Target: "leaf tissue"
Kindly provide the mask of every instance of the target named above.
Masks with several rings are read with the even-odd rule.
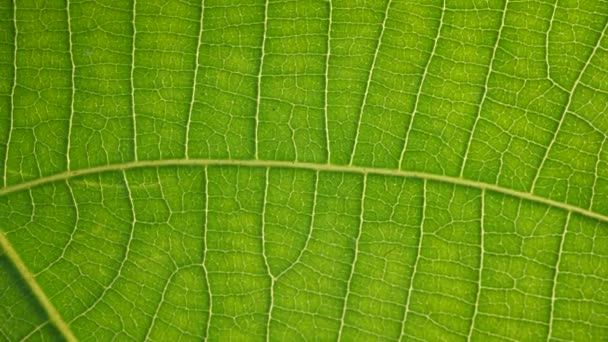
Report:
[[[0,13],[0,341],[125,341],[130,340],[191,341],[453,341],[596,341],[608,339],[608,4],[607,0],[128,0],[1,0]]]

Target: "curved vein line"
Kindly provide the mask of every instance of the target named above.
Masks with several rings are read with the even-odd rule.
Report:
[[[469,328],[467,339],[467,341],[471,341],[473,334],[475,330],[476,319],[479,313],[480,296],[482,289],[482,277],[484,270],[484,256],[485,252],[484,245],[484,239],[485,231],[484,222],[486,213],[485,206],[485,202],[486,193],[483,189],[481,193],[481,197],[480,232],[480,259],[477,285],[476,293],[476,297],[474,307],[474,311]]]
[[[13,80],[11,88],[10,97],[10,103],[9,123],[7,140],[5,150],[4,162],[3,171],[3,184],[5,188],[8,184],[7,181],[8,164],[9,156],[9,149],[12,138],[12,134],[14,125],[14,114],[15,92],[17,84],[17,62],[18,40],[17,13],[17,0],[13,0],[13,22],[14,38],[13,61]]]
[[[552,83],[557,84],[551,77],[551,69],[549,60],[550,60],[549,54],[550,36],[553,29],[553,23],[555,19],[555,15],[557,11],[559,0],[555,0],[555,2],[552,7],[552,12],[551,17],[549,20],[549,25],[547,31],[545,35],[545,59],[547,79],[551,81]]]
[[[79,176],[114,171],[123,171],[145,167],[180,166],[227,166],[258,167],[263,168],[270,167],[309,170],[313,171],[370,174],[427,180],[496,192],[562,209],[604,222],[608,223],[608,215],[603,214],[562,202],[529,193],[507,188],[492,184],[450,176],[414,171],[343,165],[320,164],[305,162],[297,162],[266,160],[239,160],[217,159],[168,159],[164,160],[143,160],[124,163],[99,166],[86,169],[67,171],[0,189],[0,196],[6,195],[33,187]]]
[[[34,277],[34,276],[25,264],[10,242],[6,237],[4,233],[0,232],[0,245],[5,254],[11,261],[35,297],[40,304],[50,320],[55,326],[64,338],[68,341],[77,341],[77,340],[68,325],[47,296]]]
[[[602,158],[602,152],[606,143],[608,140],[608,135],[605,135],[598,152],[598,156],[595,164],[594,177],[594,181],[592,186],[591,187],[591,195],[590,204],[588,208],[591,210],[593,210],[595,199],[596,201],[596,191],[597,183],[599,178],[599,172],[600,164],[602,161],[601,156]]]
[[[268,14],[269,0],[266,0],[264,6],[264,11],[263,30],[261,46],[261,54],[257,78],[257,87],[256,102],[255,119],[254,142],[255,142],[254,159],[259,160],[258,152],[259,154],[259,140],[258,138],[260,122],[260,114],[261,92],[263,70],[265,55],[265,48],[267,36],[268,22]]]
[[[122,272],[129,257],[131,249],[131,244],[134,238],[134,234],[136,222],[136,216],[134,203],[132,194],[126,173],[126,169],[123,169],[121,173],[126,191],[131,214],[131,220],[129,236],[121,263],[116,274],[108,285],[104,287],[104,289],[99,297],[95,301],[94,303],[71,320],[70,323],[72,323],[84,316],[95,308],[105,297],[110,289],[112,289],[117,280],[122,276]]]
[[[498,34],[493,48],[489,66],[485,78],[482,96],[479,106],[477,108],[475,119],[470,133],[460,169],[459,176],[462,177],[466,166],[467,159],[469,155],[475,132],[482,114],[482,109],[488,97],[489,81],[490,77],[493,72],[495,59],[499,44],[502,38],[502,34],[505,24],[505,20],[509,2],[509,0],[505,0],[504,7],[502,12],[501,21],[498,31]]]
[[[65,254],[67,250],[71,245],[74,240],[74,236],[76,233],[78,226],[80,222],[80,214],[78,206],[74,192],[72,187],[70,184],[69,179],[66,179],[65,181],[72,204],[75,211],[75,215],[74,226],[70,234],[68,242],[63,246],[61,254],[47,265],[45,268],[33,274],[36,277],[41,274],[45,272],[55,265],[56,263],[65,258]]]
[[[185,136],[185,157],[189,159],[189,140],[190,130],[192,118],[193,109],[195,101],[197,88],[197,84],[198,72],[200,65],[200,53],[202,42],[205,1],[203,0],[201,2],[200,19],[200,24],[197,42],[197,48],[195,58],[196,59],[194,68],[193,84],[193,88],[188,113]]]
[[[48,325],[50,321],[49,322],[48,320],[41,324],[36,327],[26,335],[19,340],[21,342],[30,341],[33,335],[35,334]],[[3,333],[2,332],[2,337],[4,337],[7,341],[11,340]]]
[[[550,306],[550,313],[548,329],[547,337],[547,341],[551,340],[553,333],[553,326],[555,318],[555,303],[557,299],[556,297],[557,281],[560,271],[561,258],[564,248],[564,244],[568,231],[568,227],[570,223],[571,217],[571,213],[569,213],[566,220],[560,239],[559,249],[558,250],[556,263],[555,270],[552,281],[551,301]]]
[[[362,103],[360,107],[358,119],[357,124],[357,129],[355,137],[354,142],[353,148],[350,157],[349,165],[353,165],[354,159],[356,155],[357,147],[357,143],[359,138],[364,111],[365,106],[367,105],[367,101],[369,93],[370,85],[372,83],[373,75],[377,59],[382,42],[385,31],[388,14],[391,6],[392,0],[388,0],[385,10],[383,19],[377,43],[368,75]]]
[[[434,41],[433,42],[433,46],[428,58],[424,67],[423,72],[417,91],[410,121],[407,129],[405,133],[404,143],[403,146],[398,164],[398,168],[402,167],[413,125],[415,115],[418,110],[418,106],[420,102],[420,97],[422,93],[422,89],[425,82],[428,74],[430,65],[433,58],[436,54],[436,50],[439,40],[441,36],[441,32],[443,27],[444,15],[446,11],[446,0],[442,1],[442,6],[439,23]]]
[[[311,221],[308,227],[307,237],[303,247],[300,251],[297,257],[294,262],[287,267],[276,276],[277,281],[286,273],[290,270],[301,261],[303,255],[308,249],[312,234],[315,223],[315,214],[317,210],[318,188],[320,175],[319,174],[319,170],[315,170],[315,182],[313,196],[312,200],[313,202],[311,210]]]
[[[163,289],[161,293],[161,297],[156,307],[155,312],[149,326],[148,327],[144,341],[149,341],[153,340],[150,337],[154,329],[157,318],[159,315],[161,308],[166,302],[167,293],[170,286],[172,282],[174,277],[182,271],[192,267],[201,267],[201,265],[195,264],[190,264],[192,265],[187,265],[179,267],[176,267],[166,280]]]
[[[70,170],[71,162],[70,154],[73,123],[74,113],[74,107],[76,87],[75,82],[75,67],[73,48],[73,30],[71,24],[70,0],[66,1],[66,13],[67,17],[69,56],[70,59],[71,86],[70,105],[69,116],[67,137],[66,152],[66,161],[67,169]]]
[[[205,195],[204,228],[204,247],[202,259],[201,264],[204,272],[204,276],[207,289],[208,298],[209,302],[208,315],[205,324],[205,336],[204,341],[209,341],[209,333],[211,320],[213,309],[213,301],[210,283],[209,278],[209,273],[206,266],[208,246],[208,227],[209,205],[209,188],[208,169],[206,165],[204,168],[205,179],[204,188]]]
[[[261,217],[262,220],[261,225],[261,245],[263,262],[267,273],[270,279],[269,298],[270,296],[268,314],[266,322],[266,341],[270,342],[270,327],[272,320],[272,315],[274,307],[274,297],[276,278],[273,274],[269,262],[266,247],[266,210],[268,202],[268,197],[270,178],[270,166],[265,169],[263,202]]]
[[[358,229],[354,244],[354,254],[349,275],[347,282],[343,308],[340,321],[340,324],[337,341],[343,341],[343,333],[346,322],[345,320],[348,309],[349,299],[351,294],[351,290],[353,278],[358,261],[359,249],[359,245],[362,233],[364,223],[365,205],[366,192],[368,180],[367,179],[368,174],[364,174],[362,182],[363,183],[362,187],[360,208],[360,212]]]
[[[569,91],[551,76],[551,71],[549,51],[550,47],[550,38],[553,28],[553,24],[556,20],[555,18],[558,6],[560,0],[556,0],[552,7],[552,12],[551,16],[549,20],[549,25],[547,31],[545,35],[545,61],[546,67],[545,71],[546,73],[546,78],[550,81],[552,85],[565,92]]]
[[[138,159],[137,136],[137,126],[135,106],[135,95],[134,72],[135,67],[136,37],[137,33],[136,26],[136,14],[137,0],[133,0],[132,7],[133,14],[132,17],[132,29],[133,33],[132,44],[131,60],[130,73],[130,95],[132,115],[132,129],[133,133],[134,153],[134,160],[137,161]]]
[[[175,269],[172,273],[167,279],[164,286],[158,303],[156,307],[149,326],[148,327],[144,341],[151,341],[150,337],[155,325],[158,316],[161,308],[165,300],[167,290],[171,282],[173,277],[179,272],[179,269]]]
[[[606,34],[608,27],[608,19],[605,19],[604,27],[600,34],[594,47],[573,84],[563,111],[561,114],[560,120],[554,132],[551,140],[545,152],[537,170],[530,189],[530,192],[534,192],[543,169],[551,151],[553,146],[557,140],[557,138],[567,115],[573,102],[574,94],[581,83],[582,78],[601,45],[602,40]]]
[[[327,155],[327,164],[331,163],[330,135],[329,129],[328,116],[328,103],[329,77],[329,66],[331,46],[331,35],[332,25],[333,9],[332,0],[328,1],[329,12],[328,16],[329,22],[328,21],[327,43],[326,47],[327,51],[325,62],[324,89],[324,116],[325,132]]]
[[[405,331],[406,327],[406,323],[409,313],[411,312],[410,309],[411,298],[414,287],[414,279],[417,273],[418,265],[421,257],[421,253],[424,234],[424,224],[426,219],[427,201],[427,181],[425,180],[423,181],[422,202],[422,210],[420,224],[420,234],[417,243],[416,255],[414,260],[412,272],[410,278],[408,282],[408,290],[407,295],[404,306],[404,311],[401,323],[399,342],[406,339]]]

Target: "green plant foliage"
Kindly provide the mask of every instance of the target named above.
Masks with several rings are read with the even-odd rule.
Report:
[[[0,12],[0,340],[54,340],[262,341],[475,340],[479,341],[604,340],[608,337],[608,6],[607,0],[115,0],[2,0]]]

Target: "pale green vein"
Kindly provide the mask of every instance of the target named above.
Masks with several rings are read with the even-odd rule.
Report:
[[[202,259],[201,263],[203,268],[205,281],[207,289],[208,294],[209,306],[207,319],[205,325],[205,341],[209,340],[209,331],[213,308],[212,294],[211,289],[209,278],[209,273],[206,266],[207,256],[208,246],[207,248],[208,240],[208,224],[209,202],[209,194],[208,196],[209,186],[208,169],[205,165],[204,172],[205,177],[204,190],[205,195],[204,228],[204,246]]]
[[[441,13],[437,30],[436,34],[431,51],[424,67],[423,72],[417,91],[414,102],[412,113],[405,135],[404,142],[400,158],[398,164],[398,169],[403,165],[404,159],[408,145],[415,117],[418,110],[418,106],[420,102],[420,98],[422,93],[423,86],[429,73],[429,68],[434,55],[436,54],[436,50],[442,31],[444,20],[444,15],[446,11],[446,0],[444,0],[442,3]]]
[[[349,275],[347,282],[346,291],[343,308],[340,321],[340,325],[338,333],[338,341],[344,340],[342,335],[344,330],[346,313],[348,309],[348,304],[351,292],[353,278],[359,254],[359,244],[363,227],[364,221],[365,202],[367,185],[367,174],[364,174],[363,183],[363,187],[361,195],[360,213],[358,230],[357,231],[357,235],[355,239],[354,250],[354,254]]]
[[[551,73],[551,69],[549,61],[549,52],[550,36],[553,29],[553,24],[555,20],[555,13],[556,15],[559,0],[556,0],[552,7],[552,12],[551,17],[549,20],[549,26],[546,33],[545,42],[545,56],[546,70],[547,78],[551,83],[555,85],[560,89],[564,91],[568,91],[559,84],[552,78]]]
[[[315,182],[313,194],[311,213],[311,221],[308,227],[307,237],[303,247],[300,251],[297,257],[293,263],[292,263],[277,275],[276,278],[278,280],[286,273],[299,263],[304,253],[308,248],[311,238],[315,222],[315,214],[317,210],[318,191],[320,174],[319,176],[319,170],[315,170]]]
[[[489,84],[489,80],[493,70],[499,44],[501,40],[504,29],[506,16],[508,8],[509,0],[505,0],[504,7],[502,12],[500,25],[498,29],[497,37],[493,48],[489,66],[485,78],[481,100],[476,112],[475,119],[467,143],[459,174],[461,178],[463,176],[466,164],[477,127],[482,114],[482,110],[488,97]]]
[[[173,278],[180,270],[179,268],[176,268],[167,279],[162,290],[160,299],[156,306],[155,311],[153,315],[150,323],[148,327],[144,341],[150,341],[151,339],[150,337],[155,325],[157,319],[159,315],[162,305],[165,301],[167,291],[171,282]]]
[[[49,319],[67,341],[77,341],[74,335],[68,325],[39,285],[34,277],[17,252],[13,247],[4,234],[5,233],[0,232],[0,245],[5,254],[11,261],[46,313]]]
[[[608,216],[597,212],[529,193],[502,187],[498,185],[460,178],[423,172],[344,165],[337,165],[267,160],[240,160],[218,159],[167,159],[165,160],[149,160],[135,161],[119,164],[113,164],[94,167],[86,169],[68,171],[6,187],[0,190],[0,196],[31,188],[36,186],[80,176],[112,171],[117,171],[148,167],[181,166],[227,166],[258,167],[262,168],[271,167],[329,172],[337,172],[379,175],[421,179],[491,191],[547,205],[567,211],[576,213],[604,222],[608,222]]]
[[[559,274],[559,270],[561,261],[561,257],[563,252],[566,236],[571,217],[571,213],[569,213],[566,220],[560,239],[559,249],[557,254],[557,258],[554,275],[551,295],[551,299],[549,323],[547,338],[547,341],[551,340],[553,332],[553,328],[555,313],[556,292],[557,286],[557,281]]]
[[[197,42],[197,47],[196,51],[193,81],[192,87],[193,87],[189,106],[187,122],[186,122],[185,145],[185,157],[189,159],[189,152],[190,150],[189,145],[189,141],[190,131],[193,109],[195,102],[196,93],[197,89],[197,85],[198,71],[200,67],[200,52],[202,43],[204,14],[205,4],[204,0],[202,0],[201,4],[200,17],[200,24]]]
[[[603,140],[600,146],[597,156],[597,158],[594,169],[594,180],[593,184],[591,188],[591,198],[589,208],[591,210],[593,209],[595,200],[596,200],[596,192],[597,182],[600,177],[599,169],[600,167],[602,151],[603,151],[605,146],[608,141],[608,135],[605,135]]]
[[[257,161],[259,150],[259,142],[258,137],[260,121],[260,108],[261,98],[263,69],[265,56],[265,48],[267,36],[268,20],[268,12],[269,0],[266,0],[264,7],[263,31],[261,45],[261,54],[257,77],[256,100],[255,121],[254,140],[255,144],[254,157]]]
[[[530,190],[532,192],[536,191],[535,190],[539,179],[545,164],[548,159],[553,146],[555,143],[562,126],[573,102],[574,94],[581,82],[582,77],[585,73],[593,58],[596,54],[601,45],[601,42],[607,31],[608,27],[608,19],[605,19],[604,27],[599,36],[594,47],[586,61],[585,64],[579,73],[569,93],[568,99],[560,118],[558,125],[554,132],[551,140],[543,156],[543,157],[534,177]]]
[[[407,319],[410,312],[410,306],[412,293],[414,289],[414,280],[418,270],[418,266],[421,256],[422,245],[424,236],[424,227],[426,218],[427,202],[427,183],[426,179],[423,183],[423,189],[422,194],[423,198],[422,209],[422,215],[420,223],[420,232],[417,245],[417,249],[412,272],[410,278],[407,292],[407,296],[405,302],[405,306],[402,320],[401,325],[401,330],[399,339],[400,341],[404,340],[405,336],[405,331]]]
[[[74,111],[74,105],[76,88],[75,83],[75,70],[76,68],[74,60],[73,45],[73,30],[71,24],[70,1],[68,0],[66,3],[67,25],[68,27],[68,42],[69,50],[71,81],[70,85],[71,89],[70,102],[70,106],[68,128],[67,136],[66,153],[66,160],[67,170],[71,169],[70,156],[70,152],[72,132],[73,125]]]
[[[5,188],[8,184],[7,181],[8,164],[9,156],[9,149],[12,138],[12,134],[14,125],[14,110],[15,92],[17,84],[17,61],[18,41],[17,12],[17,0],[13,0],[13,19],[14,39],[13,62],[13,77],[10,96],[10,106],[8,134],[5,151],[4,163],[3,172],[3,184]]]
[[[475,329],[476,319],[478,315],[479,311],[480,296],[482,288],[482,278],[484,267],[483,268],[485,250],[484,247],[484,237],[485,233],[484,229],[485,211],[485,199],[486,195],[485,190],[482,190],[481,197],[480,230],[480,258],[477,284],[476,297],[474,307],[474,311],[469,328],[468,336],[467,337],[467,341],[471,341],[473,333]]]
[[[52,261],[43,269],[35,273],[34,276],[37,276],[45,272],[52,267],[57,264],[60,260],[65,259],[65,253],[75,240],[75,236],[78,226],[80,223],[80,211],[76,199],[75,194],[68,178],[65,182],[68,192],[75,214],[74,226],[70,234],[69,241],[63,246],[61,254],[57,258]]]
[[[373,75],[376,65],[376,63],[382,43],[383,38],[386,26],[387,19],[391,6],[392,0],[388,0],[385,10],[383,20],[381,24],[380,32],[375,50],[369,72],[366,84],[362,103],[360,107],[357,124],[357,129],[351,156],[350,157],[349,165],[353,165],[354,159],[356,155],[357,148],[357,144],[359,137],[361,129],[361,125],[363,117],[365,107],[367,103],[371,82],[372,84]]]
[[[26,341],[30,341],[30,340],[34,334],[35,334],[45,327],[49,324],[49,321],[45,321],[45,322],[41,324],[36,327],[20,340],[21,342]],[[3,334],[3,338],[4,337],[7,339],[5,340],[9,340],[7,336]]]
[[[136,216],[135,207],[131,190],[126,173],[126,169],[122,169],[122,175],[123,180],[127,193],[127,197],[130,209],[131,217],[131,222],[128,241],[127,241],[124,254],[120,265],[116,274],[108,285],[104,287],[104,289],[101,294],[92,305],[71,320],[70,323],[74,322],[94,309],[104,298],[121,276],[131,251],[131,245],[134,238],[134,234],[136,221]]]
[[[332,27],[333,9],[332,0],[329,0],[328,3],[328,22],[327,41],[326,50],[327,50],[325,62],[324,81],[324,120],[325,128],[324,126],[326,142],[325,142],[327,153],[327,164],[331,163],[330,135],[329,129],[328,116],[328,105],[329,73],[329,66],[331,47],[331,33]]]
[[[271,281],[269,297],[270,297],[269,312],[267,317],[266,328],[266,341],[270,341],[270,326],[272,319],[272,315],[274,304],[274,297],[276,278],[272,273],[268,259],[267,255],[266,244],[266,210],[268,201],[268,197],[269,185],[270,181],[269,179],[270,167],[267,167],[265,173],[263,204],[261,216],[262,220],[261,229],[261,242],[263,262],[267,273]]]
[[[137,0],[133,0],[132,11],[133,9],[132,24],[133,35],[132,42],[131,62],[130,71],[130,95],[132,115],[132,125],[134,148],[134,160],[137,161],[138,159],[137,136],[137,127],[135,105],[135,95],[134,72],[135,66],[136,38],[137,34],[136,25],[136,14]]]
[[[171,260],[173,264],[174,270],[166,280],[162,291],[161,296],[156,306],[155,311],[148,327],[144,341],[149,341],[152,339],[150,337],[153,331],[161,309],[166,300],[166,295],[169,287],[174,277],[178,274],[181,269],[175,262],[176,261]],[[159,186],[165,202],[167,201],[166,194],[162,184],[160,175],[157,168],[156,172],[157,182]],[[128,188],[129,197],[132,197],[130,190]],[[130,205],[133,210],[135,209],[134,204]],[[127,182],[126,177],[125,178],[125,182]]]

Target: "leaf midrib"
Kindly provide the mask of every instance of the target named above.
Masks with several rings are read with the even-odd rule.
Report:
[[[373,174],[378,175],[420,179],[434,181],[495,192],[543,204],[570,212],[577,213],[587,217],[608,223],[608,216],[588,209],[525,192],[503,187],[498,185],[462,178],[424,172],[346,165],[341,165],[301,162],[266,160],[242,160],[220,159],[166,159],[164,160],[141,160],[115,164],[111,164],[82,169],[67,171],[13,185],[0,189],[0,196],[6,195],[37,186],[80,176],[113,171],[120,171],[148,167],[183,166],[232,166],[270,168],[284,168],[331,172],[354,173],[366,175]]]
[[[23,280],[26,284],[46,314],[48,318],[54,325],[65,340],[69,342],[78,341],[68,325],[36,280],[35,277],[23,261],[3,232],[0,231],[0,250],[2,250],[12,263]]]

